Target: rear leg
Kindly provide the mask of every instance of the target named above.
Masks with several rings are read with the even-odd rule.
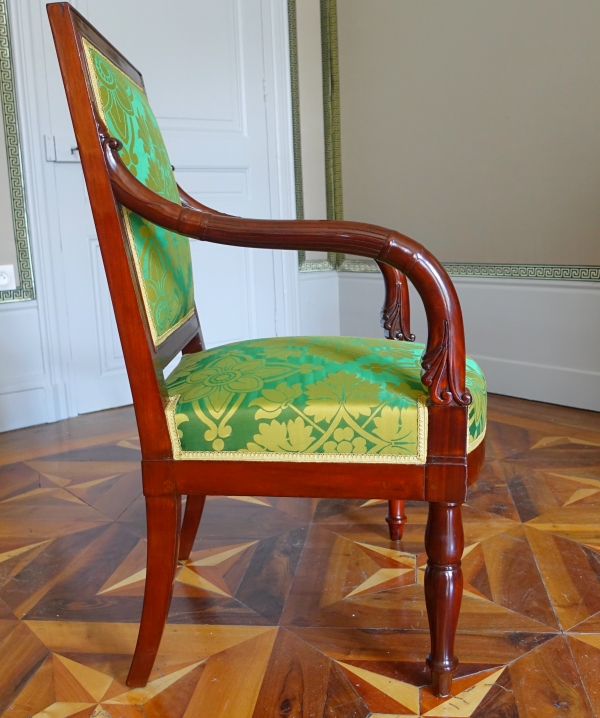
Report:
[[[182,561],[188,559],[192,549],[196,537],[204,507],[206,497],[203,495],[188,495],[185,510],[181,534],[178,559]]]
[[[392,500],[389,500],[389,512],[385,519],[389,527],[390,539],[393,541],[400,541],[402,538],[404,526],[407,520],[406,516],[404,514],[404,500],[396,499]]]

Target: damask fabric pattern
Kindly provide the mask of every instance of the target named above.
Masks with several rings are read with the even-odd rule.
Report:
[[[166,382],[171,399],[167,413],[176,459],[314,461],[424,464],[426,459],[427,435],[427,389],[420,381],[423,345],[385,340],[344,337],[294,337],[246,341],[184,356]],[[473,450],[484,437],[486,424],[486,389],[485,380],[476,362],[467,359],[467,385],[474,397],[469,412],[468,450]]]
[[[96,97],[96,104],[111,135],[122,142],[121,159],[136,178],[152,190],[173,202],[181,204],[177,186],[163,139],[155,117],[143,89],[84,39],[90,74]],[[189,239],[159,227],[123,207],[123,218],[135,261],[149,323],[155,344],[159,344],[194,312],[194,293]]]

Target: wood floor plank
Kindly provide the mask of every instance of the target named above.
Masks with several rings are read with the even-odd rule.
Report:
[[[328,679],[331,660],[290,632],[283,629],[278,632],[266,673],[268,680],[263,681],[252,718],[260,718],[268,716],[286,718],[291,715],[300,718],[323,715],[327,694]]]
[[[18,623],[0,645],[0,712],[4,710],[21,691],[40,667],[49,654],[49,650],[24,623]]]
[[[277,629],[271,629],[263,634],[215,655],[208,661],[184,715],[188,718],[193,718],[204,713],[222,718],[251,718],[254,710],[277,633]]]

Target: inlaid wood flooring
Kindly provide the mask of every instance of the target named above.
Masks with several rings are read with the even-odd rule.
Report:
[[[456,718],[600,717],[600,414],[494,396],[490,400],[487,464],[463,511],[466,539],[463,562],[465,589],[457,639],[460,662],[453,697],[441,701],[429,693],[423,659],[429,646],[423,593],[425,505],[408,503],[405,536],[400,545],[389,542],[383,501],[320,500],[261,497],[209,498],[192,556],[178,571],[170,615],[155,668],[147,688],[130,690],[124,683],[137,633],[144,583],[145,535],[138,446],[132,409],[122,409],[0,436],[0,714],[16,718],[122,718],[397,718],[401,716],[452,716]]]

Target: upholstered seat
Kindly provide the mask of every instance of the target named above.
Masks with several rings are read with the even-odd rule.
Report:
[[[184,356],[166,381],[171,400],[167,409],[175,459],[311,461],[425,464],[427,448],[427,389],[421,382],[421,356],[425,347],[421,344],[349,337],[294,337],[246,341]],[[474,360],[467,358],[467,384],[472,396],[466,442],[470,452],[484,439],[486,422],[486,385],[482,372]]]

